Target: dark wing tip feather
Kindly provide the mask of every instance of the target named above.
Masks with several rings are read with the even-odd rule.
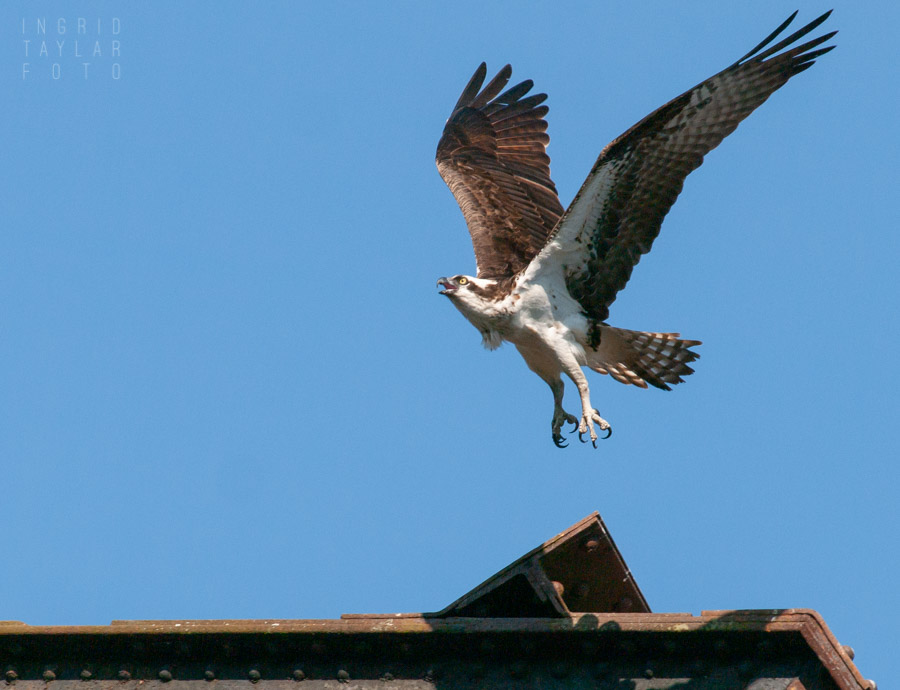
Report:
[[[733,66],[738,65],[755,54],[762,49],[778,36],[785,28],[791,24],[798,14],[799,10],[795,10],[784,22],[751,50],[735,62]]]
[[[795,66],[805,68],[812,65],[814,63],[815,59],[833,50],[837,46],[830,46],[817,50],[805,53],[795,62]]]
[[[455,112],[456,110],[472,101],[478,93],[486,77],[487,69],[486,63],[482,62],[476,70],[460,96],[453,110]]]
[[[794,66],[792,70],[792,75],[796,75],[806,70],[814,65],[816,61],[810,61],[808,62],[800,63]]]
[[[542,93],[538,93],[519,100],[510,105],[498,104],[496,106],[490,106],[491,110],[489,111],[492,116],[496,113],[498,114],[492,119],[495,124],[534,110],[538,106],[544,102],[547,98],[547,94]]]
[[[475,109],[479,109],[490,102],[501,92],[508,82],[512,73],[511,65],[507,64],[495,76],[470,103],[464,104]]]
[[[502,104],[509,105],[516,102],[533,88],[533,81],[529,79],[522,82],[512,87],[503,93],[496,97],[495,101]]]
[[[453,109],[453,113],[463,107],[483,110],[487,109],[496,111],[505,106],[516,105],[534,86],[533,81],[529,79],[513,86],[500,94],[512,75],[511,65],[504,66],[488,84],[482,88],[487,74],[487,66],[483,61],[476,70],[463,91]],[[530,104],[539,103],[546,99],[546,94],[536,94],[522,102]]]
[[[776,53],[814,30],[829,18],[833,9],[823,14],[772,46],[763,51],[764,48],[786,29],[797,15],[797,10],[765,39],[737,61],[733,66],[737,66],[748,60],[762,61]],[[832,32],[806,44],[802,48],[807,49],[826,41],[837,32]]]

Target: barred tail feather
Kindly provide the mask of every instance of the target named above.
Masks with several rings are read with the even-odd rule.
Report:
[[[689,364],[700,357],[689,348],[700,345],[700,341],[679,339],[679,333],[665,333],[643,332],[617,328],[603,325],[601,329],[601,342],[596,349],[587,353],[587,365],[593,370],[603,374],[608,374],[620,382],[646,388],[648,384],[664,390],[671,390],[670,386],[684,381],[682,377],[694,373]]]

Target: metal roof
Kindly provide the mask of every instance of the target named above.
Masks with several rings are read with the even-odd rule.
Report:
[[[433,614],[422,614],[431,617],[566,617],[574,611],[587,612],[651,612],[649,607],[599,514],[595,512],[520,558],[441,611]]]
[[[291,690],[301,681],[304,688],[410,688],[605,688],[622,690],[739,688],[750,690],[795,690],[818,688],[875,688],[852,663],[852,650],[839,644],[816,611],[807,610],[703,611],[699,617],[684,613],[652,614],[598,515],[594,514],[528,554],[440,612],[432,614],[347,615],[337,620],[115,621],[107,626],[36,626],[0,621],[0,667],[11,690],[155,690],[235,689],[263,683],[270,690]],[[632,613],[609,610],[623,607],[628,597]],[[594,610],[577,610],[578,603]]]

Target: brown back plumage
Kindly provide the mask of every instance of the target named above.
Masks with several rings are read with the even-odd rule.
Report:
[[[547,95],[538,94],[523,98],[534,85],[529,79],[501,93],[512,73],[508,64],[481,90],[486,74],[486,65],[482,62],[464,90],[448,120],[437,148],[436,161],[440,173],[457,200],[466,220],[472,239],[479,277],[496,278],[510,277],[521,271],[542,248],[563,211],[549,169],[550,157],[545,153],[549,137],[545,132],[547,107],[541,105]]]

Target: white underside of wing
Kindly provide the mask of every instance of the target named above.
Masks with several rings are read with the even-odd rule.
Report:
[[[582,307],[571,294],[566,284],[567,274],[583,272],[590,257],[591,242],[621,168],[629,163],[627,154],[623,158],[608,162],[591,173],[557,226],[554,236],[518,277],[510,293],[497,302],[471,309],[457,301],[457,306],[471,323],[482,332],[484,346],[493,349],[505,340],[514,344],[533,371],[547,379],[558,375],[561,370],[576,376],[581,366],[595,366],[596,352],[588,356],[587,347],[589,322]]]
[[[629,153],[620,159],[608,162],[590,174],[558,224],[553,237],[523,272],[522,281],[529,282],[545,279],[557,273],[564,280],[566,274],[582,272],[590,256],[591,240],[621,170],[628,165]]]
[[[501,338],[513,342],[532,370],[544,376],[588,365],[585,349],[589,324],[581,306],[571,295],[566,284],[566,274],[582,271],[590,256],[590,243],[620,168],[628,159],[623,159],[608,163],[591,173],[559,222],[554,236],[519,276],[505,306],[510,315]]]

